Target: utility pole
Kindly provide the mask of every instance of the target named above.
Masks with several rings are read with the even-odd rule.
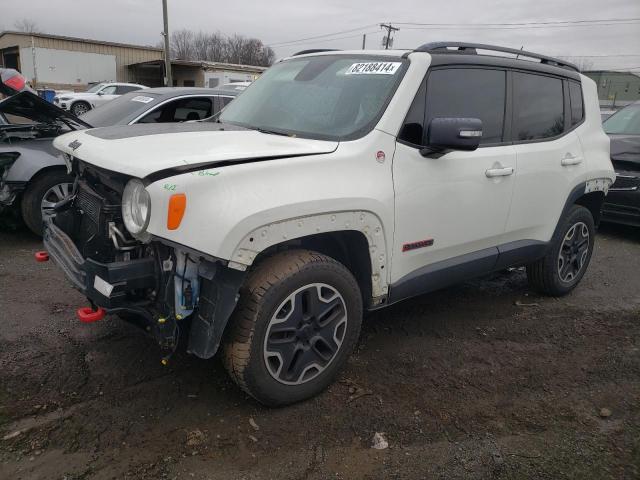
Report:
[[[36,51],[34,37],[35,36],[31,35],[31,49],[32,57],[33,71],[32,88],[37,89],[38,80],[37,79],[38,77],[37,72]]]
[[[363,34],[362,45],[362,50],[365,50],[366,48],[366,34]]]
[[[385,49],[389,49],[389,47],[393,45],[393,39],[391,38],[392,32],[399,31],[399,28],[395,27],[394,27],[390,24],[380,24],[381,29],[382,28],[387,29],[387,34],[383,39],[383,45]]]
[[[164,50],[165,72],[165,86],[171,87],[173,86],[172,77],[171,67],[170,50],[170,41],[168,23],[168,15],[167,0],[162,0],[163,8],[163,12],[164,30],[162,34],[164,37]]]

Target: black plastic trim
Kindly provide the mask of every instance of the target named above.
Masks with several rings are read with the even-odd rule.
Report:
[[[539,54],[532,52],[505,47],[485,44],[470,43],[462,42],[431,42],[422,45],[414,50],[417,52],[426,52],[432,54],[444,54],[471,55],[478,56],[477,49],[482,50],[513,54],[519,56],[536,59],[540,60],[540,65],[556,65],[560,68],[573,70],[579,72],[579,68],[574,64],[560,59]],[[459,50],[449,50],[449,47],[455,47]],[[520,61],[515,58],[514,61]],[[484,57],[487,55],[480,55]],[[521,62],[527,60],[520,60]]]
[[[472,65],[504,68],[518,71],[539,73],[551,75],[580,81],[580,74],[563,68],[545,64],[535,63],[530,61],[513,59],[505,57],[499,57],[479,55],[463,55],[450,52],[445,54],[432,55],[431,66],[452,65],[458,65],[463,66]]]
[[[139,289],[156,288],[157,279],[156,262],[152,257],[132,260],[125,262],[101,263],[89,258],[85,259],[67,234],[49,219],[45,223],[43,242],[46,249],[52,259],[64,272],[75,288],[84,294],[93,304],[109,309],[128,307],[131,303],[126,296],[128,292]],[[115,286],[110,297],[106,297],[94,288],[94,282],[96,275]]]
[[[524,239],[473,252],[424,266],[404,276],[390,286],[389,301],[387,305],[415,296],[430,292],[486,274],[513,266],[523,265],[535,261],[544,256],[551,243],[537,240]],[[566,200],[565,204],[556,225],[552,238],[556,235],[558,228],[561,228],[561,221],[567,214],[572,205],[585,194],[586,183],[581,183],[572,189]]]
[[[159,180],[170,177],[187,173],[203,170],[209,168],[220,168],[230,166],[267,161],[298,157],[306,157],[327,154],[333,152],[320,152],[318,153],[299,154],[287,155],[279,155],[259,157],[251,157],[198,163],[181,165],[164,169],[151,173],[142,180],[145,186],[147,186]]]

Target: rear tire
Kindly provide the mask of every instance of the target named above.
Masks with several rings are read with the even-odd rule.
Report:
[[[41,175],[28,186],[23,196],[21,204],[22,215],[25,223],[30,230],[38,236],[42,236],[43,220],[43,208],[51,207],[56,202],[61,200],[64,196],[65,192],[70,193],[73,183],[74,177],[68,174],[63,170],[52,170]]]
[[[544,257],[526,267],[528,280],[532,288],[541,293],[553,296],[562,296],[567,294],[575,288],[586,272],[593,250],[595,235],[595,228],[592,213],[586,208],[579,205],[573,205],[552,238],[550,249]]]
[[[361,294],[356,280],[347,268],[330,257],[308,250],[293,250],[276,254],[262,261],[250,274],[241,290],[239,303],[230,321],[229,330],[225,338],[223,361],[228,372],[241,389],[263,404],[270,406],[279,406],[294,403],[316,395],[330,385],[345,364],[359,337],[363,310]]]

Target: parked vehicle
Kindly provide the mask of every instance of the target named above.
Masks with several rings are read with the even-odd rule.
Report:
[[[130,92],[149,88],[142,85],[130,83],[104,82],[92,86],[86,92],[66,93],[54,96],[54,104],[65,110],[68,110],[78,117],[92,109],[105,104],[125,94]]]
[[[0,155],[5,154],[4,168],[0,166],[0,208],[12,205],[19,206],[25,223],[35,234],[42,234],[42,211],[46,213],[58,202],[64,199],[71,191],[73,177],[67,172],[64,161],[51,144],[53,138],[61,133],[65,133],[73,129],[142,123],[161,123],[186,121],[203,119],[217,113],[240,92],[215,89],[178,88],[158,88],[128,93],[109,103],[87,113],[79,119],[69,112],[47,103],[34,100],[32,94],[22,94],[0,104]],[[6,116],[10,116],[10,121],[2,121]]]
[[[165,126],[136,125],[125,130],[117,127],[70,133],[54,140],[78,178],[73,196],[47,219],[41,261],[51,257],[92,304],[78,311],[81,321],[96,321],[108,313],[122,314],[147,330],[169,356],[176,347],[179,331],[188,332],[188,352],[210,359],[223,343],[223,358],[231,376],[243,390],[266,405],[283,405],[313,396],[332,382],[357,342],[364,311],[378,309],[413,296],[507,267],[525,265],[531,286],[548,295],[566,295],[580,282],[590,261],[601,204],[615,177],[609,157],[609,141],[602,129],[595,83],[567,62],[527,52],[483,45],[426,43],[414,51],[328,52],[294,56],[275,64],[213,121]],[[498,51],[501,56],[481,55],[477,49]]]
[[[67,173],[64,164],[60,165],[59,154],[52,145],[53,138],[64,133],[89,126],[71,114],[60,109],[27,90],[16,93],[15,82],[11,87],[4,83],[4,77],[0,83],[0,92],[8,98],[0,100],[0,210],[10,206],[19,206],[23,218],[28,227],[36,233],[40,233],[42,228],[42,211],[50,208],[68,195],[73,177]]]
[[[33,91],[28,85],[26,79],[17,71],[13,69],[0,68],[0,99],[22,91]]]
[[[242,82],[233,82],[222,85],[222,89],[228,90],[243,91],[250,86],[252,82],[248,81],[244,81]]]
[[[616,181],[612,186],[603,207],[603,220],[610,222],[640,226],[640,102],[636,102],[622,109],[610,117],[603,125],[604,130],[609,136],[611,140],[611,158],[616,174]]]
[[[131,92],[99,108],[88,112],[80,117],[95,127],[118,125],[130,125],[136,123],[165,123],[180,122],[206,119],[219,112],[241,92],[232,90],[184,87],[178,88],[158,88],[148,89],[143,92]]]

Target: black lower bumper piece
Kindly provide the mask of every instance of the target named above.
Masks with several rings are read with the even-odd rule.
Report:
[[[640,189],[636,190],[620,191],[610,191],[605,200],[602,210],[602,221],[624,224],[635,226],[640,226]]]
[[[45,223],[43,238],[44,245],[50,257],[64,272],[75,288],[81,292],[95,305],[103,308],[108,311],[120,310],[139,311],[140,302],[132,302],[131,296],[142,289],[157,289],[158,277],[155,259],[150,257],[122,262],[101,263],[89,258],[84,258],[70,237],[49,218]]]

